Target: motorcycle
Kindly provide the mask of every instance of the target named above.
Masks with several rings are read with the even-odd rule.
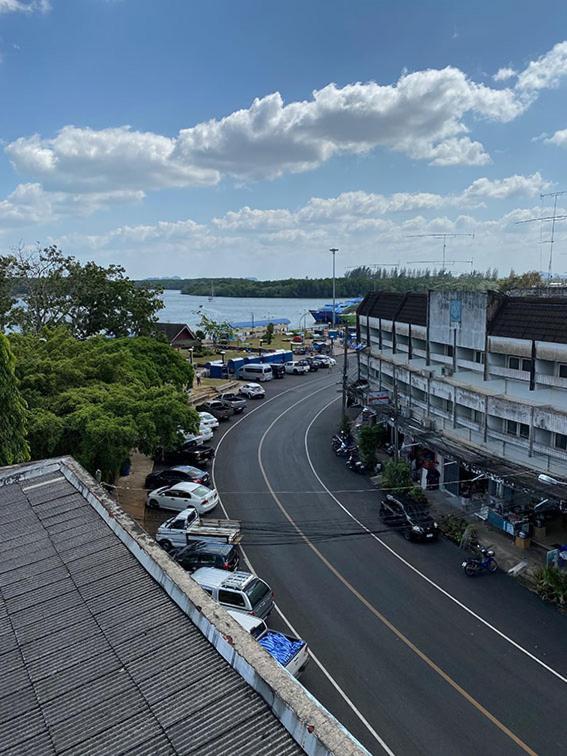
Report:
[[[352,451],[347,458],[346,463],[347,468],[348,468],[354,472],[361,474],[367,474],[373,471],[365,465],[360,459],[358,455],[355,451]]]
[[[498,565],[494,557],[494,550],[483,547],[479,547],[479,556],[472,556],[463,561],[461,566],[467,576],[472,577],[480,574],[484,572],[493,573],[498,569]]]

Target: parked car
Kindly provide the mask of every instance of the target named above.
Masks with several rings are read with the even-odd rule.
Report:
[[[379,515],[383,522],[399,530],[407,540],[432,540],[437,539],[439,533],[437,524],[432,517],[427,504],[410,501],[406,498],[402,499],[387,494],[380,504]]]
[[[245,613],[264,619],[269,615],[273,607],[273,594],[268,584],[250,572],[237,571],[232,573],[213,568],[204,567],[198,569],[192,574],[192,578],[218,603],[228,609]]]
[[[237,570],[239,563],[239,555],[236,546],[218,541],[200,541],[196,540],[191,542],[187,545],[170,553],[176,561],[186,570],[191,572],[202,567],[212,567],[218,569],[232,571]]]
[[[190,464],[199,466],[207,465],[214,456],[215,452],[212,447],[205,446],[193,440],[185,442],[179,447],[173,450],[167,450],[163,452],[163,461],[170,463]]]
[[[200,426],[198,433],[183,433],[183,437],[185,442],[194,441],[200,444],[210,441],[213,437],[213,431],[210,427],[204,426]]]
[[[219,423],[218,419],[208,412],[204,411],[200,412],[199,411],[200,423],[201,426],[206,426],[212,429],[213,431],[219,427]]]
[[[227,420],[234,414],[234,410],[230,404],[219,399],[213,399],[205,402],[197,407],[197,412],[206,412],[212,415],[220,421],[223,420]]]
[[[300,361],[300,362],[308,364],[310,372],[317,372],[320,367],[319,361],[316,360],[312,357],[306,357],[305,359]]]
[[[246,400],[241,396],[239,394],[230,392],[221,394],[219,398],[223,401],[228,402],[232,408],[235,414],[239,414],[243,412],[247,405]]]
[[[285,377],[285,367],[283,363],[272,363],[271,366],[274,379],[281,379]]]
[[[309,372],[309,366],[307,363],[303,364],[298,364],[303,361],[296,362],[290,361],[285,363],[285,372],[288,374],[293,374],[297,375],[301,374],[305,374]]]
[[[247,632],[260,643],[264,649],[292,675],[298,677],[304,671],[309,659],[309,654],[306,642],[292,635],[285,634],[269,628],[264,620],[237,611],[229,610],[228,612],[241,626]]]
[[[318,360],[327,365],[327,367],[335,366],[337,362],[336,359],[328,355],[320,354],[314,356],[314,359]]]
[[[152,491],[148,494],[147,503],[148,507],[166,509],[180,512],[190,507],[194,508],[198,514],[203,515],[216,507],[219,501],[218,495],[215,489],[210,489],[200,484],[188,482],[180,482],[170,487],[164,486]]]
[[[172,486],[180,482],[188,482],[199,483],[203,485],[208,486],[210,479],[209,473],[192,466],[184,465],[186,466],[178,466],[150,473],[145,480],[145,489],[154,490],[163,486]]]
[[[256,383],[246,383],[239,388],[239,393],[249,399],[261,399],[265,397],[265,391],[263,387]]]
[[[272,380],[273,376],[272,370],[270,365],[262,363],[248,363],[237,370],[237,378],[244,380],[253,380],[262,382]]]

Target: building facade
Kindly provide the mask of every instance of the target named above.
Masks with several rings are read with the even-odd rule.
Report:
[[[484,481],[492,500],[533,499],[534,506],[547,495],[558,501],[567,497],[567,296],[523,295],[501,295],[490,292],[432,291],[406,294],[376,293],[367,295],[356,313],[360,340],[366,347],[360,358],[360,377],[368,380],[366,403],[378,396],[385,405],[382,410],[412,444],[426,443],[436,455],[433,464],[440,487],[456,495],[463,495],[464,484],[476,477]],[[559,481],[546,486],[539,478],[542,474]]]

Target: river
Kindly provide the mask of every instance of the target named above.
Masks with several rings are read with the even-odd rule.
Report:
[[[207,296],[184,295],[179,291],[167,290],[163,292],[164,309],[159,312],[159,321],[166,322],[185,323],[193,327],[197,326],[202,312],[217,322],[224,321],[233,322],[267,320],[278,318],[286,318],[290,320],[290,326],[296,328],[303,324],[302,316],[311,309],[317,308],[329,302],[329,299],[271,298],[249,298],[215,297],[210,302]],[[305,321],[307,326],[314,325],[314,320],[308,313]]]

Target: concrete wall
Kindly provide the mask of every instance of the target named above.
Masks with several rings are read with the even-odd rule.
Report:
[[[430,291],[429,296],[429,340],[453,346],[454,333],[456,330],[457,338],[457,346],[483,351],[485,347],[487,294],[480,292],[458,292]],[[451,304],[454,300],[460,302],[461,319],[460,323],[451,322]]]

